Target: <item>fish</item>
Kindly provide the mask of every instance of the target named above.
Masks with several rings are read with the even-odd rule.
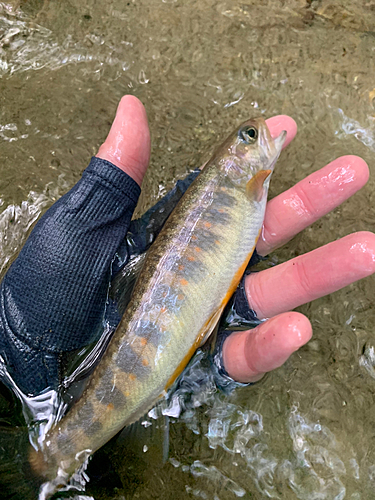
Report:
[[[163,397],[179,376],[199,346],[203,344],[213,331],[227,303],[234,292],[252,255],[261,232],[265,211],[270,178],[286,137],[285,130],[274,140],[263,118],[254,118],[243,123],[219,146],[168,218],[162,230],[148,251],[127,308],[101,360],[91,376],[82,396],[67,414],[45,434],[41,449],[29,448],[29,463],[31,471],[43,481],[38,498],[47,498],[64,485],[87,458],[106,443],[122,429],[137,421]]]

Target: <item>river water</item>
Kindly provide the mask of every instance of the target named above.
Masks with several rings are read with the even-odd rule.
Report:
[[[73,186],[106,135],[122,94],[134,94],[146,105],[152,134],[152,158],[137,213],[143,212],[192,169],[202,164],[222,137],[238,123],[252,115],[290,114],[298,123],[299,135],[281,156],[271,183],[271,198],[340,155],[355,154],[364,157],[374,175],[375,121],[375,0],[125,0],[19,0],[0,4],[0,266],[3,271],[22,245],[31,225],[56,199]],[[171,405],[148,416],[136,438],[122,438],[135,447],[109,445],[92,464],[92,484],[86,492],[96,499],[207,499],[264,498],[314,500],[366,500],[375,497],[375,337],[374,278],[369,278],[298,309],[310,318],[314,331],[313,340],[279,369],[254,386],[239,389],[227,397],[214,391],[209,379],[199,383],[204,367],[199,359],[186,377],[186,388]],[[269,265],[284,261],[355,231],[374,229],[374,177],[363,190],[269,257]],[[160,452],[169,434],[169,454]],[[153,419],[163,411],[169,415],[168,429],[164,417]]]

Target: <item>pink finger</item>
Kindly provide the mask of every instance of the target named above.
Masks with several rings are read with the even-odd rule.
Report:
[[[149,162],[150,154],[150,136],[146,112],[142,103],[136,97],[129,95],[125,95],[121,100],[117,109],[115,118],[107,138],[103,144],[99,149],[97,157],[110,161],[129,175],[140,185],[141,184]]]
[[[289,357],[295,351],[310,340],[312,333],[311,323],[304,315],[294,312],[287,312],[267,321],[250,331],[232,333],[225,341],[223,347],[223,360],[225,369],[232,378],[240,382],[254,382],[260,379],[264,374],[281,366]]]
[[[304,179],[288,190],[268,202],[266,210],[265,219],[262,233],[257,245],[257,250],[260,255],[266,255],[288,241],[302,230],[339,205],[366,184],[369,176],[369,170],[364,160],[355,156],[344,156],[335,160],[323,168]]]
[[[250,274],[246,279],[245,286],[248,299],[251,306],[256,312],[259,318],[271,317],[282,312],[291,310],[298,306],[338,290],[350,284],[375,272],[375,234],[368,232],[359,232],[347,236],[289,261],[258,273]]]
[[[287,136],[285,141],[283,145],[283,150],[293,140],[296,135],[297,131],[297,125],[295,121],[290,117],[286,115],[277,115],[266,120],[266,123],[270,131],[272,137],[274,138],[278,137],[283,130],[287,131]]]

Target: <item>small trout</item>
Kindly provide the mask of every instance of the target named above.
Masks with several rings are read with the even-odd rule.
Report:
[[[80,399],[67,415],[45,435],[43,450],[30,452],[29,459],[32,470],[46,480],[39,498],[46,498],[70,477],[83,462],[124,427],[136,421],[145,414],[168,389],[185,367],[195,351],[212,332],[224,308],[237,286],[255,248],[263,223],[270,177],[286,136],[285,130],[277,139],[272,139],[264,119],[258,118],[245,122],[221,145],[177,205],[147,255],[127,309],[107,349]]]

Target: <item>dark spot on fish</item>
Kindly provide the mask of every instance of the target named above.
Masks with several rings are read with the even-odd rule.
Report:
[[[59,450],[64,452],[64,454],[66,454],[70,452],[70,447],[68,446],[69,447],[65,446],[68,444],[68,436],[66,432],[64,432],[59,434],[58,435],[56,441],[57,441],[57,445]]]
[[[99,386],[96,392],[96,395],[99,402],[105,406],[113,405],[114,409],[118,410],[124,407],[126,403],[126,399],[124,395],[117,387],[112,385],[109,389],[107,386],[102,386],[104,387]]]
[[[85,433],[88,437],[92,437],[93,436],[101,430],[103,426],[102,425],[99,421],[95,421],[87,428],[85,428]]]
[[[224,208],[220,209],[222,208],[217,209],[213,207],[207,212],[206,217],[210,219],[213,223],[214,228],[219,228],[221,224],[222,225],[227,224],[230,220],[230,216]]]
[[[75,419],[70,421],[67,425],[67,431],[74,431],[78,427],[87,427],[92,420],[94,419],[95,415],[94,407],[90,401],[87,401],[83,406],[79,408],[78,412]]]
[[[99,387],[103,388],[102,389],[107,391],[110,390],[113,384],[113,373],[111,369],[109,368],[107,368],[104,373],[101,377]]]
[[[96,394],[97,400],[104,406],[111,404],[113,404],[115,409],[119,409],[123,407],[126,401],[126,399],[122,392],[114,385],[113,374],[112,370],[107,369],[101,379],[95,394]]]
[[[116,364],[121,371],[127,373],[131,372],[134,377],[141,379],[144,377],[149,375],[150,367],[142,364],[143,355],[141,356],[132,350],[131,344],[124,346],[119,350],[116,360]],[[154,340],[157,345],[157,341],[160,336],[160,328],[156,325],[148,321],[141,320],[139,327],[139,332],[146,332],[147,330],[148,344]]]
[[[226,207],[231,207],[237,199],[233,196],[224,191],[220,191],[217,196],[217,197],[212,206],[216,208],[217,212],[219,208]]]

